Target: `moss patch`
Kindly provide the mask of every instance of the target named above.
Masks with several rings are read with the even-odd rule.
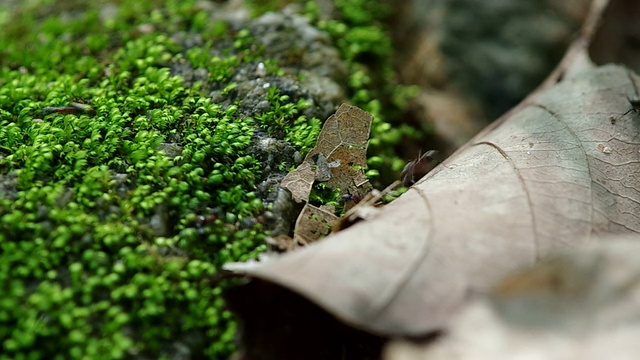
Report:
[[[260,214],[264,206],[251,190],[260,174],[257,160],[247,152],[257,120],[239,116],[237,106],[220,107],[199,91],[198,83],[187,87],[181,77],[171,75],[170,65],[184,58],[196,63],[199,59],[194,49],[185,49],[169,38],[176,23],[189,27],[185,19],[195,11],[183,2],[168,3],[166,7],[136,8],[138,1],[120,5],[114,18],[101,22],[97,18],[98,9],[87,9],[80,14],[47,18],[42,22],[27,18],[11,26],[30,31],[2,38],[3,53],[0,74],[0,176],[3,190],[0,197],[0,282],[5,296],[0,304],[2,355],[8,358],[118,358],[142,356],[173,358],[184,352],[222,358],[231,353],[234,324],[220,297],[223,288],[211,280],[224,262],[246,260],[265,250],[262,225],[244,221]],[[235,53],[205,61],[212,80],[224,83],[231,68],[250,59],[246,34],[229,32],[223,35],[236,42]],[[73,102],[85,103],[95,114],[46,112],[41,111]],[[200,29],[219,35],[219,27]],[[155,28],[145,34],[142,24]]]
[[[220,296],[225,286],[216,280],[223,262],[248,260],[266,249],[263,239],[266,233],[260,217],[266,207],[254,191],[264,169],[250,148],[257,132],[283,136],[292,147],[303,153],[312,147],[322,122],[302,114],[310,103],[269,88],[267,96],[268,106],[260,115],[248,116],[235,96],[234,72],[264,62],[266,73],[279,74],[279,64],[263,57],[263,50],[246,30],[234,30],[225,23],[212,21],[196,1],[129,1],[80,7],[71,1],[52,6],[48,1],[29,2],[17,9],[0,9],[0,24],[6,28],[0,38],[0,283],[0,334],[2,359],[161,358],[199,357],[226,358],[233,350],[234,323]],[[344,10],[344,22],[317,23],[332,34],[350,66],[350,95],[355,103],[376,115],[373,145],[381,155],[370,160],[374,168],[400,167],[385,149],[403,134],[382,119],[386,103],[378,100],[397,88],[377,87],[390,79],[388,39],[365,19]],[[212,91],[229,100],[225,106],[213,102],[208,94]],[[55,110],[73,103],[83,104],[91,110]],[[382,78],[375,77],[376,67],[384,69]],[[195,33],[201,37],[197,43],[189,43]]]

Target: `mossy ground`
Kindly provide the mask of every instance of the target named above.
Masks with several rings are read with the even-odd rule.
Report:
[[[105,7],[68,2],[28,1],[18,9],[0,9],[0,23],[5,30],[0,38],[0,244],[0,359],[63,359],[180,358],[181,354],[222,360],[233,351],[234,324],[232,314],[225,309],[217,276],[223,263],[250,259],[265,250],[263,225],[250,221],[265,210],[262,202],[253,191],[261,175],[259,163],[249,150],[254,129],[283,133],[292,145],[303,152],[313,147],[321,122],[300,116],[304,104],[270,92],[271,110],[255,118],[240,116],[237,105],[224,108],[212,102],[197,82],[188,86],[182,78],[171,74],[170,65],[181,60],[208,69],[209,80],[224,89],[234,88],[229,82],[233,67],[261,59],[261,52],[246,31],[233,31],[225,23],[211,23],[194,1],[114,1],[115,16],[104,18]],[[342,20],[318,21],[311,3],[306,5],[307,12],[320,28],[329,31],[350,67],[349,90],[353,102],[376,116],[371,143],[373,176],[381,169],[399,170],[403,163],[388,150],[406,131],[393,127],[383,119],[398,109],[402,96],[389,100],[389,94],[403,94],[392,80],[390,43],[379,21],[386,12],[372,12],[367,1],[335,1],[344,16]],[[231,45],[227,56],[210,59],[205,48],[184,48],[170,39],[177,31],[198,32],[210,43],[227,40]],[[43,112],[44,108],[64,106],[72,102],[88,104],[94,112],[65,114]],[[181,151],[171,156],[166,144],[179,144]]]

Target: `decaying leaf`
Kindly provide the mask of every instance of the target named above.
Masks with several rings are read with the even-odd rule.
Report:
[[[338,189],[346,195],[362,197],[369,192],[372,188],[361,169],[366,166],[366,153],[371,124],[372,116],[357,107],[344,104],[339,107],[336,113],[327,119],[318,138],[317,144],[307,155],[303,163],[285,177],[281,183],[281,187],[289,190],[296,202],[307,202],[314,182],[322,182],[332,189]],[[298,216],[295,227],[294,235],[286,249],[291,250],[301,245],[305,245],[324,237],[329,234],[333,225],[337,218],[334,214],[310,204],[306,204],[302,211]]]
[[[328,235],[331,231],[334,223],[339,218],[332,212],[306,203],[296,222],[293,242],[300,245],[307,245]]]
[[[373,221],[360,222],[321,241],[248,271],[249,275],[287,288],[306,297],[339,319],[358,328],[385,335],[418,336],[440,329],[461,306],[469,293],[486,292],[493,283],[513,269],[531,264],[557,250],[584,246],[594,233],[640,233],[640,117],[633,112],[621,117],[612,125],[608,117],[625,113],[629,106],[626,95],[633,92],[630,71],[618,66],[606,66],[579,74],[542,93],[536,101],[502,122],[492,131],[476,139],[464,149],[445,161],[396,200],[380,209]],[[611,148],[610,154],[598,150],[598,143]]]
[[[448,326],[443,337],[431,344],[413,345],[406,343],[395,343],[387,349],[385,360],[447,360],[451,359],[466,360],[513,359],[548,360],[581,359],[636,359],[640,351],[640,306],[640,245],[635,241],[608,240],[548,260],[533,268],[516,272],[500,283],[488,297],[479,299],[469,304]]]
[[[235,290],[243,295],[231,303],[245,322],[245,347],[249,358],[276,358],[280,359],[373,358],[382,338],[399,337],[421,337],[446,328],[451,319],[469,300],[470,296],[489,292],[496,281],[515,269],[531,265],[557,251],[577,249],[598,241],[595,234],[628,234],[637,239],[640,233],[640,115],[628,107],[638,77],[624,67],[610,65],[595,67],[589,58],[588,46],[609,1],[596,0],[582,35],[571,47],[562,62],[543,85],[520,104],[488,127],[396,200],[378,210],[373,220],[357,223],[314,244],[242,272],[253,280]],[[357,340],[347,339],[332,329],[347,324]],[[277,315],[264,321],[250,314],[261,308]],[[270,337],[269,330],[275,328],[273,318],[290,332]],[[620,0],[618,8],[637,8],[638,2]],[[366,350],[368,356],[349,356],[354,350]],[[632,286],[630,296],[637,305],[637,290]],[[621,47],[627,42],[605,41],[608,45]],[[619,314],[637,316],[629,307]],[[635,284],[632,277],[616,284]],[[476,333],[483,326],[468,327]],[[616,289],[624,295],[624,285]],[[300,330],[305,333],[291,340]]]
[[[373,190],[352,207],[347,210],[343,217],[340,218],[339,221],[335,221],[333,227],[333,232],[341,231],[349,227],[362,220],[372,220],[378,213],[379,209],[376,205],[382,198],[398,186],[400,182],[396,181],[382,191]]]
[[[275,236],[270,236],[266,238],[266,242],[276,251],[285,252],[295,250],[327,236],[331,231],[338,218],[335,214],[335,208],[326,206],[317,207],[310,204],[306,203],[297,218],[293,237],[283,234]]]
[[[325,182],[331,179],[332,176],[330,168],[334,168],[339,167],[341,163],[341,159],[334,160],[333,162],[329,163],[326,158],[322,153],[317,153],[313,158],[314,163],[316,168],[315,173],[315,180],[319,182]]]
[[[281,187],[290,191],[295,202],[301,203],[307,201],[311,192],[312,187],[315,181],[315,169],[313,169],[313,164],[305,159],[296,169],[285,176],[281,183]]]
[[[307,155],[302,164],[283,179],[281,186],[291,192],[295,201],[299,203],[307,201],[315,180],[325,182],[331,189],[340,189],[346,194],[358,195],[363,196],[372,189],[361,169],[366,167],[366,153],[372,118],[370,114],[354,106],[343,104],[338,108],[336,113],[327,119],[318,138],[317,144]]]

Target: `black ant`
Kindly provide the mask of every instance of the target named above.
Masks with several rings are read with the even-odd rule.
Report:
[[[412,185],[419,179],[428,173],[432,169],[437,165],[438,161],[437,157],[439,152],[435,150],[428,150],[425,154],[421,155],[419,154],[417,158],[407,163],[401,173],[402,183],[403,186],[408,187]]]
[[[345,212],[349,210],[361,202],[364,196],[357,194],[352,194],[346,193],[348,194],[344,194],[340,197],[339,202],[344,205],[344,208]]]
[[[628,110],[621,116],[624,116],[631,112],[638,113],[640,112],[640,99],[636,98],[632,99],[628,97],[627,98],[627,99],[632,108]]]
[[[627,98],[628,101],[631,106],[631,108],[625,112],[622,116],[624,116],[631,112],[638,113],[640,113],[640,95],[638,94],[638,90],[635,82],[632,76],[628,73],[629,80],[632,84],[635,95],[632,99],[628,95]]]
[[[633,99],[627,96],[628,101],[631,106],[631,108],[624,113],[618,116],[610,116],[609,118],[611,125],[615,125],[618,119],[623,117],[632,112],[637,114],[640,113],[640,99],[634,98],[636,99]]]

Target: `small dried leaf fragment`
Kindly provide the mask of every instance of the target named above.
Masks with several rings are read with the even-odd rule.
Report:
[[[334,161],[329,163],[324,155],[318,152],[313,158],[316,166],[315,173],[315,180],[319,182],[325,182],[331,179],[332,175],[330,169],[340,166],[341,162],[340,159]]]
[[[371,220],[378,214],[379,209],[376,205],[382,198],[384,196],[390,192],[398,186],[400,182],[398,180],[382,191],[374,190],[367,194],[354,206],[346,211],[343,217],[339,219],[339,221],[334,222],[333,232],[341,231],[362,220]]]
[[[361,169],[366,166],[366,150],[372,119],[371,115],[356,107],[342,104],[336,113],[327,119],[319,136],[316,147],[310,151],[302,164],[283,179],[281,186],[291,192],[294,200],[299,203],[308,201],[314,182],[322,182],[332,189],[338,189],[345,194],[361,197],[368,193],[372,188]],[[306,204],[296,222],[293,240],[289,239],[284,246],[284,250],[289,251],[318,240],[329,234],[338,218],[331,211]]]
[[[332,212],[309,204],[306,204],[296,222],[294,236],[293,240],[294,244],[306,245],[316,241],[326,236],[331,232],[333,225],[338,219]]]
[[[285,177],[281,183],[282,187],[291,191],[293,198],[298,203],[307,201],[315,180],[326,182],[329,187],[334,189],[338,188],[345,193],[363,196],[372,189],[361,169],[366,167],[366,153],[372,118],[370,114],[354,106],[342,104],[334,115],[328,118],[321,131],[316,145],[309,153],[301,165]],[[321,166],[320,173],[318,171]]]
[[[312,166],[312,163],[305,160],[303,163],[299,165],[296,169],[285,176],[281,183],[281,187],[290,191],[295,202],[300,203],[308,200],[315,178],[315,171]]]

